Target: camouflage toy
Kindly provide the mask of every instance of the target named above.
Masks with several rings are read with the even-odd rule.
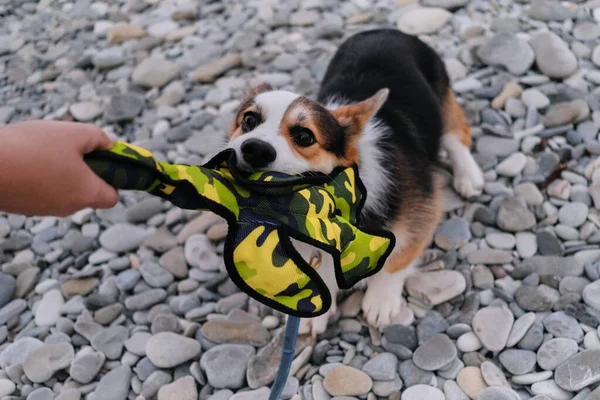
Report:
[[[163,198],[183,209],[209,210],[225,218],[229,227],[224,250],[225,263],[229,276],[238,287],[257,300],[287,314],[300,317],[314,317],[325,313],[331,305],[331,295],[316,269],[301,257],[292,244],[291,238],[310,244],[332,255],[335,265],[336,279],[340,288],[348,289],[361,280],[379,271],[394,245],[394,237],[389,231],[367,232],[359,228],[358,217],[366,195],[365,189],[357,174],[357,167],[339,168],[329,175],[321,174],[290,175],[274,172],[262,172],[248,173],[238,170],[234,151],[224,150],[203,166],[175,165],[157,161],[149,151],[119,141],[110,151],[95,151],[86,156],[86,161],[95,172],[111,185],[120,189],[141,190]]]

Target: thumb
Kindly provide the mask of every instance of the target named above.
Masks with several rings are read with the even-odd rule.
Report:
[[[85,180],[90,183],[88,191],[89,195],[87,207],[102,209],[111,208],[117,204],[119,199],[118,191],[97,175],[88,167],[89,177]]]
[[[99,178],[98,179],[99,181],[98,186],[99,186],[97,194],[90,205],[90,207],[100,209],[105,209],[114,207],[118,202],[119,198],[118,191],[114,188]]]

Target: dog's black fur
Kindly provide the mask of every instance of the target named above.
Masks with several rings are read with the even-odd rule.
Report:
[[[345,41],[339,48],[329,65],[316,100],[324,104],[332,98],[339,97],[348,102],[359,102],[373,95],[382,88],[390,88],[389,98],[375,116],[393,132],[386,137],[381,145],[389,155],[389,160],[401,160],[398,164],[388,163],[385,168],[390,168],[393,184],[386,201],[386,210],[384,214],[371,214],[366,210],[362,218],[364,224],[371,227],[386,226],[398,213],[406,196],[429,196],[434,192],[433,170],[437,163],[441,137],[443,133],[442,102],[449,89],[449,79],[443,62],[435,51],[417,38],[392,29],[377,29],[356,34]]]

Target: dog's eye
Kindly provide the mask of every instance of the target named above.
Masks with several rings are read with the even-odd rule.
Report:
[[[292,138],[295,144],[301,147],[309,147],[316,143],[316,139],[312,131],[307,128],[300,128],[292,133]]]
[[[260,122],[260,118],[257,113],[253,112],[246,112],[243,117],[242,122],[242,128],[243,132],[248,132],[252,130],[258,126]]]

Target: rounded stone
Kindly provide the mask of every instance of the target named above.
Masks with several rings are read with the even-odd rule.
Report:
[[[148,88],[161,87],[169,82],[178,75],[178,69],[177,65],[160,57],[153,56],[145,59],[135,68],[131,76],[132,82],[136,85]]]
[[[543,323],[547,331],[556,337],[571,339],[579,343],[583,340],[584,334],[576,319],[562,311],[559,311],[551,314],[544,318]]]
[[[472,321],[472,326],[475,333],[485,348],[491,351],[501,351],[505,347],[511,330],[513,325],[514,318],[512,313],[505,307],[493,307],[491,306],[478,310],[475,314]]]
[[[188,375],[179,379],[172,383],[163,386],[159,389],[157,397],[158,400],[197,400],[198,397],[198,393],[194,377]]]
[[[457,339],[456,345],[459,350],[464,353],[472,352],[477,351],[482,348],[482,344],[477,336],[474,332],[466,332]]]
[[[478,395],[476,400],[515,400],[515,394],[517,393],[506,387],[488,387]]]
[[[397,24],[398,29],[405,33],[412,35],[429,34],[434,33],[447,23],[451,16],[451,13],[444,9],[431,7],[425,7],[412,10],[405,13],[398,19]]]
[[[65,302],[59,289],[54,289],[44,293],[44,294],[35,312],[35,322],[37,326],[51,326],[55,325],[57,320],[60,315],[61,308]]]
[[[559,365],[555,371],[554,378],[558,386],[567,391],[578,391],[590,385],[600,381],[600,349],[592,349],[583,351],[574,355]]]
[[[480,367],[482,375],[484,380],[488,386],[507,386],[509,385],[505,376],[501,369],[495,364],[489,361],[484,361]]]
[[[514,323],[508,338],[507,343],[507,347],[512,347],[516,345],[525,335],[529,329],[535,321],[536,316],[534,312],[530,312],[523,315],[517,319]]]
[[[460,248],[471,239],[471,234],[468,221],[462,218],[453,217],[441,223],[436,230],[434,237],[435,244],[442,249],[447,250],[454,248]]]
[[[461,370],[458,375],[456,380],[459,387],[472,399],[476,399],[479,394],[486,389],[487,385],[484,380],[480,369],[474,366],[469,366]]]
[[[516,243],[516,240],[514,235],[506,233],[493,232],[487,234],[485,238],[486,242],[492,247],[497,249],[508,250],[513,249]]]
[[[7,379],[0,379],[0,398],[3,398],[9,396],[14,393],[16,389],[16,385],[11,381]]]
[[[565,361],[578,352],[579,348],[578,344],[574,340],[566,338],[555,338],[543,343],[537,352],[537,362],[540,367],[545,370],[552,371],[556,369],[561,363]]]
[[[434,306],[445,302],[461,294],[466,289],[466,282],[464,276],[460,273],[456,271],[446,270],[438,271],[414,275],[409,277],[406,281],[406,289],[410,296],[417,298],[425,304],[430,306]]]
[[[425,399],[430,400],[445,400],[445,397],[442,391],[434,387],[427,385],[419,384],[406,389],[402,394],[400,398],[402,400],[421,400]]]
[[[457,355],[457,351],[455,346],[446,334],[437,334],[424,342],[416,349],[413,355],[413,361],[416,366],[426,371],[435,371],[440,369],[452,362],[452,361]]]
[[[96,377],[105,361],[105,357],[103,353],[93,351],[91,347],[87,347],[78,351],[70,367],[69,372],[70,377],[81,384],[88,384]]]
[[[200,343],[193,339],[170,332],[160,332],[149,339],[146,345],[146,355],[154,365],[160,368],[173,368],[187,361],[194,359],[199,355],[201,348]]]
[[[511,33],[498,33],[483,43],[477,50],[477,56],[486,64],[492,66],[502,66],[514,75],[520,75],[526,72],[532,66],[535,56],[533,49],[526,41]]]
[[[595,309],[600,311],[600,280],[593,282],[588,284],[583,290],[582,295],[583,299],[587,305]]]
[[[45,344],[36,338],[28,337],[22,337],[4,348],[0,354],[0,367],[3,369],[15,365],[22,365],[29,354],[43,346]]]
[[[576,71],[578,64],[577,59],[568,46],[559,36],[549,31],[543,31],[531,35],[530,44],[533,48],[535,53],[537,66],[545,75],[551,78],[560,79],[566,78]]]
[[[502,365],[509,372],[514,375],[522,375],[530,372],[534,369],[536,362],[536,355],[533,351],[514,349],[508,349],[500,353],[499,360]]]
[[[393,353],[381,353],[368,361],[361,369],[374,380],[379,381],[388,381],[393,380],[396,374],[398,359]]]
[[[74,350],[72,344],[62,343],[56,344],[47,344],[30,353],[24,360],[23,367],[24,372],[28,379],[35,383],[42,383],[48,380],[58,371],[69,367],[74,357]]]
[[[118,253],[130,251],[137,249],[144,241],[148,235],[145,230],[134,225],[121,223],[122,224],[116,224],[111,226],[102,233],[99,238],[100,244],[106,249],[113,252]]]
[[[75,120],[81,122],[87,122],[92,121],[101,115],[104,111],[99,106],[93,103],[89,102],[82,102],[73,104],[69,107],[69,111]]]
[[[120,366],[113,369],[101,378],[94,392],[94,398],[97,400],[126,400],[129,393],[131,382],[132,372],[129,366]]]
[[[94,349],[101,352],[110,360],[115,360],[121,357],[125,340],[126,340],[129,334],[127,328],[117,325],[116,326],[112,326],[102,330],[92,337],[91,344]]]
[[[217,389],[239,389],[243,387],[246,377],[246,372],[249,360],[256,354],[255,348],[249,345],[233,344],[216,345],[201,356],[200,365],[205,372],[210,385]]]
[[[589,209],[586,204],[577,202],[567,203],[560,208],[558,214],[558,218],[559,222],[565,225],[577,228],[583,224],[587,219]]]
[[[341,365],[329,372],[323,381],[323,385],[326,391],[332,396],[360,396],[365,395],[372,389],[373,383],[370,377],[365,373],[349,366]]]

